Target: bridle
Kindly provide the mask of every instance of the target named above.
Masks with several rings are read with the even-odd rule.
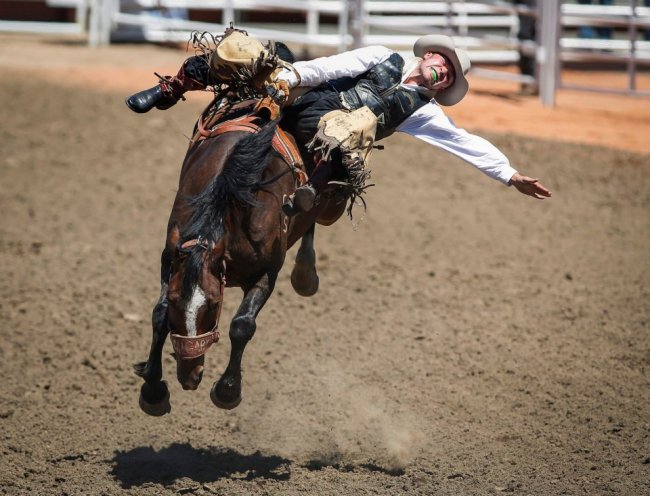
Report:
[[[223,305],[223,301],[226,282],[226,263],[223,259],[219,277],[219,295],[216,301],[217,305],[217,310],[215,324],[211,331],[195,336],[185,336],[173,333],[169,333],[176,359],[187,360],[197,358],[203,355],[207,352],[211,345],[218,342],[220,337],[220,332],[218,326]],[[187,250],[198,245],[207,250],[211,244],[205,239],[201,237],[185,241],[180,247],[181,250]]]

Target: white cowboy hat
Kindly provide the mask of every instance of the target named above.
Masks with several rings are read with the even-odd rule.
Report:
[[[430,52],[440,53],[450,60],[454,69],[455,79],[451,86],[437,92],[435,96],[435,101],[442,105],[449,106],[454,105],[460,101],[468,91],[469,85],[465,77],[471,66],[470,60],[466,51],[455,47],[453,40],[449,36],[437,34],[421,36],[414,44],[413,50],[415,57],[423,57],[425,53]]]

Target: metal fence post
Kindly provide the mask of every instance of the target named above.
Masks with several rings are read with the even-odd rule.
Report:
[[[88,34],[88,42],[89,46],[94,47],[99,46],[99,31],[101,23],[101,10],[99,0],[90,0],[90,12]]]
[[[342,7],[339,13],[338,23],[339,45],[339,52],[343,52],[347,50],[348,46],[348,37],[349,15],[349,4],[348,0],[344,0],[342,3]]]
[[[102,45],[110,45],[111,37],[111,33],[113,29],[114,24],[113,19],[113,13],[120,11],[120,5],[119,0],[104,0],[104,6],[105,15],[103,16],[102,37]]]
[[[350,24],[351,28],[350,31],[353,39],[352,48],[361,48],[364,44],[364,0],[348,0],[350,8]]]
[[[113,16],[114,12],[119,11],[119,4],[112,0],[91,0],[90,7],[89,30],[88,43],[90,47],[104,46],[110,44],[111,33],[113,25]]]
[[[317,0],[308,0],[307,5],[307,34],[309,42],[317,37],[319,30],[319,21],[320,15],[318,9],[318,4]]]
[[[227,26],[232,22],[233,24],[236,23],[235,14],[235,8],[233,0],[226,0],[222,12],[222,25]]]
[[[627,69],[628,71],[628,89],[633,93],[636,89],[636,68],[637,46],[637,28],[636,24],[637,20],[637,12],[638,0],[632,0],[631,10],[632,8],[632,15],[629,19],[630,23],[628,26],[628,36],[630,40],[630,56]]]
[[[559,77],[559,70],[560,66],[559,51],[560,0],[545,0],[541,3],[541,31],[540,48],[538,55],[540,70],[539,78],[540,88],[540,97],[542,102],[545,106],[552,107],[555,105],[555,95]]]

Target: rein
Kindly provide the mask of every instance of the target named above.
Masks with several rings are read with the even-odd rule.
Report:
[[[220,276],[219,294],[215,325],[211,331],[195,336],[185,336],[173,333],[169,334],[175,355],[177,359],[186,360],[200,357],[206,353],[213,343],[217,343],[220,338],[220,332],[218,326],[220,319],[223,302],[226,283],[226,264],[224,259],[223,261]],[[199,246],[204,249],[208,249],[209,245],[205,239],[199,238],[186,241],[180,247],[181,250],[188,250],[196,246]]]

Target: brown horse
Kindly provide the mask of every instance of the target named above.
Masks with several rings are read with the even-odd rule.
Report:
[[[240,287],[244,292],[243,299],[230,324],[229,334],[231,343],[230,360],[222,376],[212,387],[210,395],[215,406],[228,409],[236,407],[241,401],[241,365],[244,349],[256,330],[256,317],[270,296],[289,247],[302,238],[291,277],[292,286],[302,296],[311,296],[318,290],[318,282],[313,245],[315,223],[329,225],[340,217],[345,208],[345,201],[324,195],[324,200],[311,211],[291,218],[284,215],[281,208],[285,198],[294,192],[302,173],[286,153],[277,153],[296,146],[294,140],[283,133],[276,123],[263,113],[251,118],[230,113],[228,120],[233,125],[210,128],[200,119],[195,137],[202,135],[190,145],[181,170],[178,190],[168,223],[166,242],[161,258],[161,296],[152,313],[153,336],[148,360],[135,365],[136,373],[145,380],[140,393],[140,406],[148,415],[162,415],[171,411],[168,388],[162,378],[162,348],[170,331],[177,367],[177,378],[185,390],[196,390],[202,378],[205,350],[219,338],[217,328],[225,287]]]

